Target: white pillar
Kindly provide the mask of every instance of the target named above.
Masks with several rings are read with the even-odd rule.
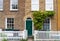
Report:
[[[27,39],[27,30],[24,30],[23,33],[23,39]]]

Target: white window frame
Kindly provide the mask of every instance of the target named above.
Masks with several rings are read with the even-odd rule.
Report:
[[[51,18],[49,18],[50,22],[50,28],[49,28],[51,32]],[[42,27],[42,29],[43,29],[43,28]]]
[[[5,18],[5,29],[7,29],[7,18]]]
[[[10,0],[10,11],[17,11],[18,9],[18,2],[17,5],[17,9],[12,9],[12,2],[11,1],[13,0]],[[19,0],[17,0],[17,1],[18,1]]]
[[[45,10],[48,11],[53,11],[54,9],[54,2],[53,1],[55,0],[49,0],[47,3],[47,0],[45,0]],[[49,6],[50,4],[50,8]],[[51,3],[51,1],[52,1],[52,2]],[[47,8],[47,6],[48,6],[48,7]]]
[[[5,29],[8,29],[7,24],[7,18],[5,18]]]
[[[36,2],[37,1],[33,2],[33,0],[31,0],[31,7],[31,11],[39,11],[39,4],[39,0]],[[34,8],[36,9],[32,9],[35,5],[36,7],[37,5],[38,9]]]
[[[3,11],[3,0],[2,1],[2,9],[1,7],[0,11]]]

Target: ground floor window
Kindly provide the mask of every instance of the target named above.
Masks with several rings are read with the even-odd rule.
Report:
[[[46,18],[43,24],[43,31],[49,31],[50,29],[50,18]]]
[[[7,29],[11,29],[14,28],[14,18],[7,18],[7,25],[6,23]]]

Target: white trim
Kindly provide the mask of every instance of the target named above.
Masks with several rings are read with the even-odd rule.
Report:
[[[5,29],[9,29],[7,27],[7,18],[10,18],[8,17],[6,18],[5,19]],[[15,22],[14,21],[14,23],[15,23]]]
[[[3,11],[3,9],[0,9],[0,11]]]
[[[11,9],[10,7],[10,11],[18,11],[18,9]]]
[[[54,4],[53,3],[55,2],[49,2],[54,0],[49,0],[48,3],[47,0],[45,0],[45,10],[48,11],[53,11],[54,9]],[[50,5],[52,5],[47,8],[47,3]]]
[[[24,30],[26,30],[26,19],[25,21],[24,28],[25,26]]]
[[[34,35],[34,22],[32,20],[32,35]]]
[[[51,17],[50,19],[50,31],[51,29]]]
[[[18,7],[17,9],[12,9],[12,0],[10,0],[10,11],[18,11]],[[17,0],[17,1],[18,1],[19,0]],[[17,2],[17,4],[18,4],[18,3]]]
[[[7,29],[7,18],[5,18],[5,29]]]
[[[37,2],[34,0],[36,2],[34,2],[31,0],[31,11],[39,11],[39,0],[37,0]],[[35,9],[32,8],[34,5]],[[36,8],[37,5],[38,8]]]

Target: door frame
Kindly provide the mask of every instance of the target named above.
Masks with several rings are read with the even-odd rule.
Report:
[[[32,37],[34,34],[34,25],[33,20],[32,23]],[[26,31],[26,22],[27,18],[26,18],[25,22],[24,26],[25,24],[25,28],[24,28]],[[32,20],[32,18],[30,19]]]

